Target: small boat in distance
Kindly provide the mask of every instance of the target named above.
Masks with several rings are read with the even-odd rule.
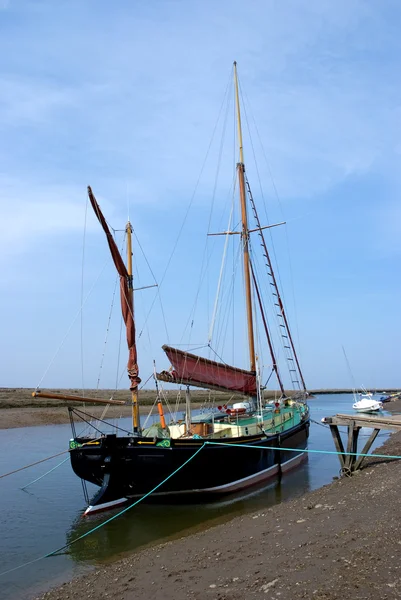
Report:
[[[163,407],[164,397],[155,378],[155,401],[160,421],[144,429],[139,416],[139,369],[137,357],[131,239],[132,227],[129,222],[125,228],[127,239],[127,267],[124,262],[92,190],[88,188],[89,200],[105,234],[114,264],[119,275],[122,313],[126,328],[128,351],[127,368],[131,393],[126,403],[132,407],[132,430],[115,427],[116,433],[103,434],[97,427],[92,434],[77,435],[72,418],[73,438],[70,442],[70,456],[72,468],[78,477],[100,487],[85,514],[107,509],[146,495],[170,497],[176,500],[189,496],[218,497],[278,477],[305,460],[310,421],[307,400],[308,395],[290,330],[284,304],[265,239],[264,230],[275,225],[261,226],[244,165],[239,94],[236,64],[234,62],[234,89],[239,148],[236,168],[237,194],[232,194],[241,216],[225,232],[209,235],[223,235],[238,246],[237,272],[243,273],[245,314],[232,323],[234,331],[245,323],[248,368],[233,367],[218,356],[218,361],[166,345],[162,347],[172,367],[155,374],[157,380],[184,387],[186,404],[185,418],[167,421]],[[287,397],[265,313],[265,302],[267,294],[272,305],[280,346],[282,365],[287,371],[294,397]],[[212,400],[209,411],[196,416],[191,409],[190,386],[207,389]],[[281,389],[274,404],[265,403],[264,390],[272,375]],[[239,396],[241,400],[227,406],[214,397],[215,391],[227,393],[227,404]],[[266,352],[268,376],[263,379],[263,366],[258,349]],[[255,253],[260,252],[259,273]],[[44,393],[36,392],[36,396],[46,397]],[[253,222],[248,225],[248,212]],[[70,408],[71,419],[75,409]]]
[[[368,392],[358,394],[359,398],[353,405],[353,409],[359,412],[368,413],[377,412],[382,410],[383,406],[382,402],[378,400],[374,399],[373,394]]]
[[[374,398],[372,393],[367,391],[362,385],[361,389],[364,391],[357,393],[357,388],[353,374],[350,365],[344,346],[342,348],[345,360],[350,377],[353,383],[353,398],[354,400],[353,409],[359,412],[365,413],[376,412],[381,411],[383,406],[382,402],[378,401]]]

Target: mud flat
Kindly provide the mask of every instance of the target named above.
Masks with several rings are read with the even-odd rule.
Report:
[[[253,598],[283,600],[314,599],[318,600],[357,599],[393,599],[401,597],[401,529],[400,509],[401,487],[401,461],[372,458],[360,472],[351,478],[341,479],[296,499],[256,513],[240,517],[206,531],[147,549],[74,580],[41,596],[41,600],[72,600],[118,598],[122,600],[145,597],[155,600],[176,599],[242,600]],[[393,435],[377,452],[401,456],[401,432]],[[392,411],[401,412],[401,402],[392,403]]]
[[[48,400],[41,398],[32,398],[32,389],[22,388],[0,388],[0,429],[23,427],[52,424],[63,424],[69,422],[67,403],[59,400]],[[112,397],[116,400],[128,400],[130,392],[126,390],[86,390],[84,396],[104,399],[108,399]],[[140,395],[140,414],[148,414],[150,408],[154,403],[156,395],[155,390],[141,390]],[[131,406],[115,406],[111,405],[108,409],[106,418],[111,419],[131,416]],[[192,391],[193,408],[198,408],[210,398],[208,392],[200,391]],[[97,417],[102,415],[105,406],[96,406],[92,404],[86,404],[85,411]],[[81,396],[82,391],[78,389],[53,389],[45,391]],[[213,396],[222,404],[232,399],[232,395],[223,393],[213,392]],[[172,410],[176,409],[177,391],[170,391],[166,393]],[[178,411],[185,411],[185,396],[182,392],[183,403],[178,404]],[[274,391],[265,394],[267,398],[276,398],[279,393]],[[82,409],[82,405],[74,403],[76,407]]]
[[[24,388],[0,388],[0,429],[53,424],[62,424],[69,423],[69,417],[66,403],[58,400],[47,400],[40,398],[36,399],[32,397],[32,390]],[[117,400],[128,400],[130,391],[122,390],[98,390],[87,390],[85,394],[87,398],[93,397],[104,399],[108,399],[112,397]],[[155,390],[142,390],[141,397],[140,414],[147,414],[155,400]],[[108,409],[106,419],[112,419],[131,416],[131,406],[115,406],[111,405]],[[84,408],[80,403],[73,403],[72,405],[91,414],[96,417],[100,417],[104,410],[104,406],[97,406],[87,403]],[[206,392],[196,392],[192,395],[194,408],[198,408],[207,400],[208,396]],[[53,389],[47,391],[72,395],[81,395],[81,390],[73,389]],[[170,392],[168,397],[172,409],[176,410],[176,393]],[[185,411],[185,397],[178,407],[178,411]],[[229,398],[229,396],[222,394],[222,403]]]

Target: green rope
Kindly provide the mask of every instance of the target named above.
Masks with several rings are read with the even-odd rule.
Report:
[[[35,563],[45,558],[53,556],[93,533],[131,509],[137,505],[159,488],[192,460],[193,460],[198,453],[206,446],[204,444],[197,449],[195,453],[161,482],[134,503],[127,507],[92,529],[57,549],[51,552],[25,563],[0,573],[0,577],[17,570]]]
[[[29,483],[21,488],[21,490],[25,490],[26,488],[40,480],[55,470],[66,462],[70,460],[70,457],[68,457],[65,459],[60,463],[39,477]]]
[[[348,452],[342,452],[322,450],[291,448],[282,447],[241,444],[218,442],[205,441],[205,445],[215,445],[235,447],[248,448],[265,449],[276,450],[293,452],[308,453],[327,454],[338,455],[370,457],[380,458],[395,459],[401,459],[401,456],[397,455],[375,454],[368,454]]]
[[[65,450],[49,457],[42,459],[27,465],[4,474],[0,475],[0,479],[16,473],[31,467],[47,461],[48,460],[52,459],[68,452],[70,452],[70,450]]]

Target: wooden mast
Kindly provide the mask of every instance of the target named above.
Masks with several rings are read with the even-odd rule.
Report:
[[[239,161],[237,168],[239,183],[240,203],[241,207],[242,229],[243,258],[244,266],[245,289],[247,316],[248,337],[250,364],[250,370],[255,371],[256,367],[254,336],[252,303],[249,250],[249,232],[247,218],[246,196],[245,187],[245,169],[243,155],[243,146],[238,84],[237,69],[237,63],[234,61],[234,77],[238,136],[239,148]]]
[[[127,261],[128,283],[129,305],[132,309],[132,318],[134,318],[133,283],[132,256],[132,224],[128,221],[125,229],[127,237]],[[132,405],[132,424],[134,433],[137,433],[139,428],[139,418],[138,395],[138,388],[136,387],[131,391]]]

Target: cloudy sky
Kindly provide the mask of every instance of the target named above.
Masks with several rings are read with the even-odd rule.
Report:
[[[237,60],[251,135],[245,135],[245,159],[249,159],[255,198],[265,201],[271,221],[287,220],[287,225],[272,232],[289,313],[309,387],[347,387],[351,385],[341,346],[345,347],[357,385],[380,387],[401,385],[400,369],[401,153],[401,90],[399,78],[401,5],[395,0],[306,0],[190,1],[0,0],[0,315],[1,339],[0,386],[81,386],[125,386],[123,344],[119,355],[120,323],[117,298],[109,324],[115,277],[103,236],[92,214],[86,214],[86,186],[90,183],[112,227],[122,230],[129,214],[140,243],[136,244],[137,286],[160,282],[159,294],[154,288],[136,293],[141,375],[144,381],[151,374],[153,358],[159,369],[168,366],[159,348],[164,343],[206,343],[209,323],[219,265],[212,259],[212,275],[199,280],[213,197],[215,214],[222,213],[232,185],[233,150],[224,150],[217,185],[216,178],[225,113],[232,118],[229,84],[233,60]],[[246,367],[246,348],[238,336],[236,358]],[[264,188],[264,197],[259,190],[258,172]],[[258,158],[253,166],[252,143]]]

